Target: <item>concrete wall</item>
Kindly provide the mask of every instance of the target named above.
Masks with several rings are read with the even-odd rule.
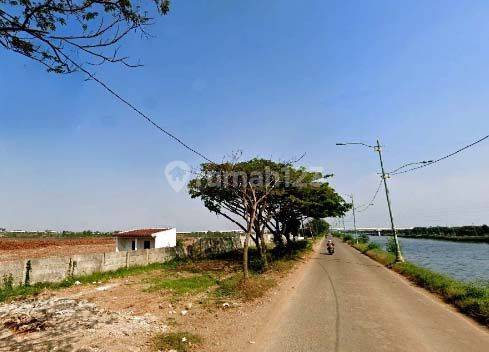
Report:
[[[26,284],[27,279],[30,284],[41,282],[59,282],[67,278],[92,274],[96,272],[106,272],[133,266],[142,266],[154,263],[162,263],[178,257],[188,257],[199,258],[232,251],[242,247],[238,235],[233,238],[204,238],[198,239],[184,248],[158,248],[145,250],[112,252],[107,253],[83,254],[61,257],[52,257],[6,262],[0,262],[0,279],[12,275],[14,285]],[[0,289],[3,284],[0,280]]]
[[[150,241],[150,249],[157,248],[163,248],[161,247],[155,247],[155,239],[151,237],[137,238],[130,238],[116,237],[116,251],[122,252],[123,251],[131,251],[132,249],[132,242],[135,241],[136,246],[136,250],[144,249],[144,242],[146,241]]]

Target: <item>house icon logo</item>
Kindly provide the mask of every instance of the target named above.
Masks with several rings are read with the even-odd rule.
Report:
[[[191,177],[191,170],[188,164],[183,161],[177,160],[173,161],[166,165],[164,173],[168,183],[172,189],[176,192],[181,191],[187,184]]]

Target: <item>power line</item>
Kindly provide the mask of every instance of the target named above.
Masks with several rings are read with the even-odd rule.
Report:
[[[381,179],[377,188],[374,195],[373,196],[370,202],[363,206],[360,207],[365,207],[364,209],[358,210],[356,211],[360,213],[366,211],[369,207],[374,205],[374,202],[382,186],[383,182],[383,180]]]
[[[127,100],[121,96],[111,88],[105,83],[99,79],[95,77],[92,73],[85,69],[66,55],[63,53],[61,53],[66,59],[96,82],[100,85],[115,97],[129,107],[148,122],[156,128],[185,148],[195,154],[207,161],[214,164],[214,162],[202,153],[191,147],[176,136],[172,133],[166,130],[159,125],[151,118],[145,114],[137,108]]]
[[[489,135],[486,136],[468,145],[461,148],[456,151],[437,159],[430,162],[424,163],[422,165],[405,170],[389,173],[391,175],[395,175],[402,174],[422,168],[429,166],[441,161],[449,158],[465,150],[470,148],[483,141],[489,138]]]

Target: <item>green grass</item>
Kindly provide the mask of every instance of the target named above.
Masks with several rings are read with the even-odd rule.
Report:
[[[195,293],[204,292],[209,288],[217,284],[216,278],[206,274],[188,277],[174,278],[158,278],[158,277],[149,279],[148,281],[150,285],[145,291],[150,292],[154,292],[164,290],[169,290],[176,294]]]
[[[95,282],[105,282],[112,279],[158,270],[164,269],[166,263],[155,263],[145,266],[137,266],[126,268],[122,268],[114,271],[106,272],[99,272],[88,275],[74,277],[68,278],[58,283],[50,283],[46,282],[33,284],[28,286],[13,286],[9,284],[6,285],[4,280],[4,284],[0,289],[0,302],[6,301],[12,299],[25,297],[39,294],[42,291],[46,289],[55,290],[69,287],[74,285],[77,281],[83,284]]]
[[[162,351],[175,350],[179,352],[186,352],[190,350],[191,345],[198,345],[202,343],[202,338],[199,336],[191,333],[185,332],[175,332],[173,333],[165,333],[156,335],[152,340],[152,350],[156,352],[157,351]]]

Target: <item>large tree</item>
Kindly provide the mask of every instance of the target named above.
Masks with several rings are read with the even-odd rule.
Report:
[[[45,0],[41,1],[21,0],[0,0],[0,45],[6,49],[20,54],[36,61],[47,67],[48,71],[59,73],[68,73],[76,71],[84,64],[101,64],[105,62],[120,63],[131,67],[136,65],[127,61],[127,57],[118,53],[120,41],[128,34],[133,31],[146,35],[145,27],[151,23],[151,13],[154,12],[165,15],[169,12],[169,0],[154,0],[145,2],[126,0]]]
[[[266,211],[268,215],[267,221],[267,228],[274,234],[274,238],[277,245],[282,245],[284,237],[290,246],[292,236],[298,233],[303,222],[309,218],[316,218],[335,217],[340,216],[350,209],[351,205],[348,203],[326,182],[327,176],[320,173],[308,171],[302,168],[297,168],[289,167],[287,173],[289,182],[280,186],[275,188],[273,193],[270,198]]]
[[[242,229],[245,233],[245,239],[243,249],[243,266],[244,278],[248,279],[248,255],[249,241],[252,236],[258,245],[263,243],[253,233],[261,210],[268,201],[268,198],[275,187],[283,181],[280,171],[283,164],[263,159],[253,159],[248,161],[240,162],[235,161],[218,164],[212,163],[205,163],[201,165],[201,174],[189,182],[189,192],[192,198],[200,198],[209,210],[224,217]]]
[[[280,240],[284,236],[290,243],[290,236],[299,230],[302,219],[310,217],[316,218],[342,215],[348,208],[348,204],[325,182],[322,174],[307,171],[301,168],[295,168],[289,163],[279,162],[263,159],[253,159],[245,162],[207,163],[201,165],[201,174],[189,182],[189,192],[192,198],[200,198],[209,210],[224,217],[242,229],[246,234],[243,251],[243,270],[246,279],[248,275],[248,247],[250,238],[254,240],[265,267],[267,266],[267,248],[264,237],[264,233],[267,228],[273,233],[276,240]]]

